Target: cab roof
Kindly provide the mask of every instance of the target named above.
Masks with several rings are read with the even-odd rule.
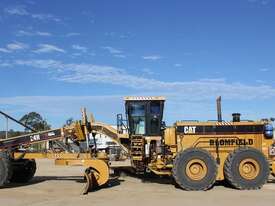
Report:
[[[152,100],[165,101],[165,97],[163,96],[126,96],[128,97],[124,97],[124,101],[150,101]]]

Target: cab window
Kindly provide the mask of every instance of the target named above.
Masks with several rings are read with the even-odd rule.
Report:
[[[132,132],[133,134],[137,134],[144,135],[145,133],[145,109],[146,109],[144,104],[143,104],[135,103],[137,104],[132,104],[130,107],[130,113],[131,121],[130,119],[132,126]]]

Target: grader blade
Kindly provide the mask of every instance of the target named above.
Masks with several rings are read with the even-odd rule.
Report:
[[[86,169],[85,173],[84,174],[84,180],[86,181],[81,193],[82,194],[84,195],[89,194],[87,193],[93,189],[93,173],[90,169]]]
[[[106,176],[106,175],[108,171],[106,171],[106,168],[102,168],[100,165],[100,169],[97,164],[96,167],[90,167],[85,170],[84,175],[84,180],[86,181],[84,186],[82,192],[83,195],[88,194],[89,191],[93,191],[94,190],[100,186],[101,186],[108,182],[109,176],[110,175]],[[100,170],[97,170],[98,169]]]
[[[271,174],[274,178],[275,176],[275,162],[272,162],[270,166],[271,168]]]
[[[56,159],[55,162],[56,165],[78,166],[83,166],[86,168],[84,174],[85,186],[83,187],[82,194],[86,194],[91,190],[96,188],[102,186],[108,182],[109,178],[109,168],[108,164],[104,161],[99,159]]]

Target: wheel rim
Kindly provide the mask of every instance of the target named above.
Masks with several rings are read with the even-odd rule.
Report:
[[[206,165],[205,162],[199,159],[193,159],[188,162],[186,168],[186,174],[189,178],[193,180],[198,181],[202,179],[206,176],[208,170]]]
[[[239,167],[239,172],[242,178],[249,180],[255,179],[258,175],[260,171],[260,168],[259,164],[256,160],[247,158],[241,161]]]

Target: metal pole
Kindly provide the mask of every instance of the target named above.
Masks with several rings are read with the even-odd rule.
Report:
[[[19,124],[33,132],[36,132],[34,129],[23,123],[19,121],[5,113],[1,111],[0,110],[0,114],[1,114],[7,118],[10,119],[15,122]]]
[[[6,117],[6,136],[5,134],[7,140],[8,138],[8,117]]]

